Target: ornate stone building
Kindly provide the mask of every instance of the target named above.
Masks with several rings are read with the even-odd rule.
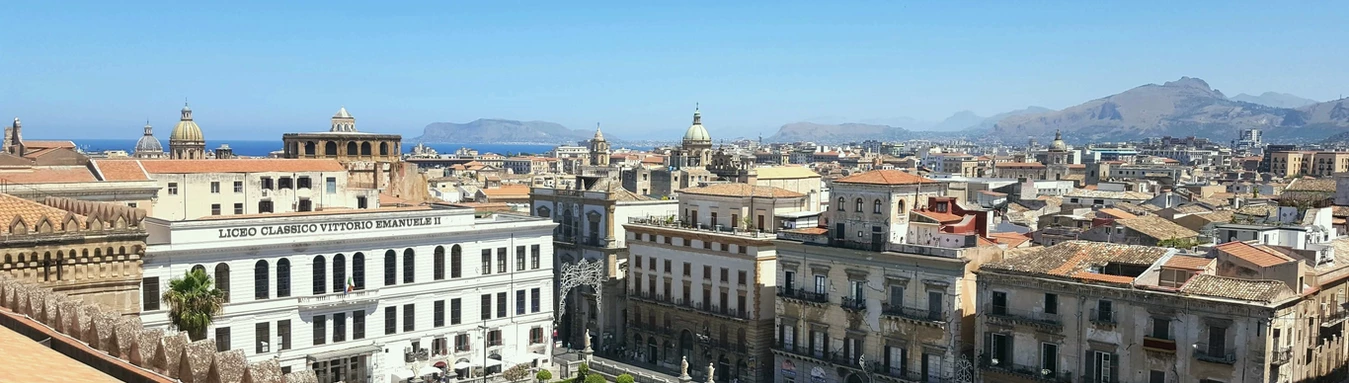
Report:
[[[598,125],[593,139],[590,142],[589,152],[591,165],[596,166],[606,167],[610,165],[610,160],[611,152],[609,143],[605,140]]]
[[[289,133],[283,134],[284,158],[329,158],[338,160],[349,172],[349,181],[353,187],[377,189],[387,189],[400,182],[403,175],[409,173],[404,169],[401,157],[401,136],[396,134],[383,134],[360,132],[355,129],[355,119],[343,106],[331,119],[331,128],[328,132]]]
[[[158,139],[153,136],[153,128],[148,121],[144,128],[143,136],[137,142],[132,156],[136,158],[151,159],[168,157]]]
[[[6,224],[0,228],[4,235],[0,248],[4,255],[0,271],[17,280],[29,282],[86,302],[97,303],[121,314],[136,314],[139,310],[140,298],[138,294],[142,273],[142,256],[144,252],[146,233],[141,224],[146,215],[144,211],[120,205],[51,197],[40,203],[0,193],[0,217]]]
[[[671,154],[669,163],[671,167],[678,169],[689,168],[703,168],[711,164],[712,148],[712,141],[708,132],[701,123],[701,112],[696,108],[694,113],[692,125],[687,130],[683,137],[681,146]]]
[[[191,109],[185,104],[181,111],[180,121],[175,127],[172,132],[169,140],[170,148],[169,158],[180,159],[206,159],[205,141],[201,130],[198,125],[194,122]]]

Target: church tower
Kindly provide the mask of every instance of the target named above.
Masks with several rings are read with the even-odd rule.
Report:
[[[708,132],[701,123],[701,115],[699,107],[695,107],[692,125],[687,129],[672,165],[681,168],[696,168],[710,166],[712,150],[712,141]]]
[[[603,136],[597,123],[597,128],[594,136],[590,143],[589,153],[590,157],[590,164],[596,166],[609,166],[611,153],[609,144]]]
[[[205,142],[201,130],[193,120],[191,109],[186,105],[182,108],[180,121],[175,127],[172,132],[169,140],[170,152],[170,158],[175,159],[205,159]]]
[[[12,126],[6,129],[4,139],[3,150],[10,154],[21,157],[25,154],[26,149],[22,141],[21,128],[22,128],[20,119],[15,116]]]
[[[347,112],[344,106],[331,118],[331,127],[330,132],[356,132],[355,125],[355,118]]]

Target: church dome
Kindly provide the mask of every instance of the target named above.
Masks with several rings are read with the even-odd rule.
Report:
[[[153,131],[152,126],[148,124],[144,127],[144,134],[137,142],[135,148],[135,153],[160,153],[164,152],[161,142],[153,136]]]
[[[683,137],[683,141],[686,143],[693,142],[706,142],[710,143],[711,139],[709,133],[701,124],[701,114],[699,110],[695,109],[693,124],[689,127]]]
[[[193,121],[191,109],[185,104],[182,110],[182,115],[179,123],[177,123],[170,136],[170,141],[204,141],[203,135],[197,124]]]
[[[1051,144],[1051,150],[1062,151],[1066,151],[1066,143],[1062,140],[1061,133],[1062,132],[1056,131],[1056,135],[1054,139]]]

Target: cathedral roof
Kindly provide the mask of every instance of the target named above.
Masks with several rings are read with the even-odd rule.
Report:
[[[695,109],[693,124],[687,129],[683,137],[683,141],[686,143],[695,142],[706,142],[710,143],[711,139],[709,133],[701,124],[701,114],[699,110]]]
[[[170,141],[191,141],[204,142],[204,138],[200,128],[193,120],[191,109],[185,104],[181,112],[181,118],[173,130],[170,137]]]
[[[153,136],[153,131],[152,126],[147,123],[144,128],[144,134],[137,142],[134,152],[139,153],[160,153],[164,152],[161,142]]]

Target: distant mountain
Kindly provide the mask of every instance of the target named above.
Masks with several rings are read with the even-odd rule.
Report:
[[[556,123],[540,121],[522,121],[498,119],[479,119],[468,123],[435,122],[427,125],[422,135],[413,139],[414,142],[438,143],[535,143],[558,144],[574,144],[578,141],[592,139],[594,131],[568,129],[564,126]],[[610,141],[620,141],[606,133],[606,139]]]
[[[956,131],[965,129],[979,124],[986,119],[978,115],[971,111],[966,110],[958,112],[927,129],[920,130],[941,131]]]
[[[1273,92],[1265,92],[1258,96],[1254,96],[1242,93],[1230,98],[1231,100],[1251,103],[1280,108],[1299,108],[1316,104],[1319,102],[1290,94]]]
[[[1008,117],[1040,113],[1053,112],[1054,110],[1047,108],[1036,106],[1030,106],[1026,108],[1000,113],[986,118],[979,122],[978,124],[966,127],[964,130],[969,131],[987,131],[991,129],[1000,121]]]
[[[780,127],[777,133],[766,139],[771,142],[794,142],[805,141],[823,143],[837,143],[870,140],[905,140],[912,136],[909,130],[902,128],[885,125],[878,125],[854,123],[832,124],[822,124],[810,122],[798,122],[784,125]]]
[[[1094,100],[1058,111],[1011,116],[998,121],[990,131],[990,135],[1007,140],[1021,141],[1028,137],[1049,137],[1060,129],[1068,139],[1078,141],[1119,141],[1161,136],[1197,136],[1224,141],[1235,137],[1239,129],[1264,128],[1266,138],[1278,140],[1316,140],[1349,129],[1349,120],[1336,102],[1321,103],[1297,109],[1279,108],[1228,99],[1220,92],[1198,78],[1183,77],[1178,80],[1159,85],[1151,84],[1140,86],[1121,93]]]

